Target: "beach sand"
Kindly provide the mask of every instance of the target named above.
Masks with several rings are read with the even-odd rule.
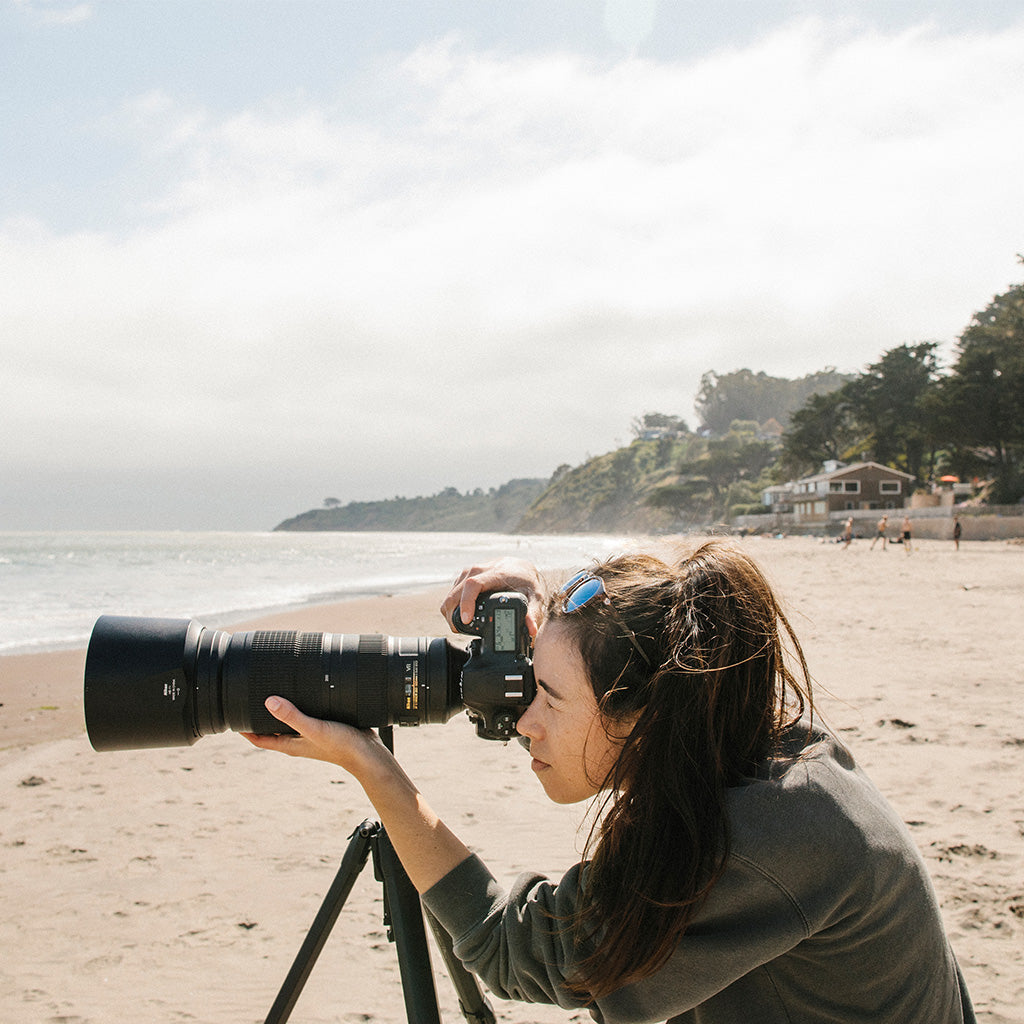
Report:
[[[0,1019],[8,1024],[199,1021],[214,1024],[263,1022],[334,876],[352,830],[373,813],[358,787],[337,768],[258,752],[232,733],[205,738],[190,748],[96,754],[84,736],[81,706],[83,651],[0,658]],[[948,929],[982,1022],[1024,1022],[1024,545],[920,542],[909,557],[899,546],[870,552],[867,540],[842,546],[793,538],[744,540],[779,588],[809,659],[822,711],[909,825],[932,873]],[[580,851],[582,810],[548,803],[519,747],[480,740],[461,714],[446,725],[396,731],[396,753],[438,811],[506,883],[528,868],[560,875]],[[405,1021],[396,955],[383,929],[380,886],[368,868],[361,874],[291,1017],[301,1022]],[[355,633],[443,635],[436,592],[365,600],[283,614],[256,625]],[[490,999],[499,1020],[517,1022],[589,1020],[589,1015]],[[453,992],[435,955],[442,1019],[461,1020]]]

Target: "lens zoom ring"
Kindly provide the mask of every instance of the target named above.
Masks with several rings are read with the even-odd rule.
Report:
[[[357,724],[363,727],[380,727],[388,722],[387,668],[388,664],[386,635],[363,634],[359,636],[355,683]]]
[[[264,702],[269,695],[279,695],[291,701],[308,714],[317,715],[322,713],[320,696],[324,690],[321,661],[323,633],[286,631],[259,631],[254,634],[251,647],[249,708],[252,730],[257,733],[292,732],[265,709]]]

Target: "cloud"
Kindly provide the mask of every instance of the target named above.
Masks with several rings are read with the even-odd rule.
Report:
[[[95,14],[92,3],[69,3],[64,0],[14,0],[15,5],[20,8],[29,16],[42,24],[55,25],[75,25],[91,19]]]
[[[325,480],[319,488],[358,498],[430,488],[429,481],[486,486],[518,473],[541,474],[623,439],[632,415],[654,408],[687,415],[702,371],[746,367],[795,376],[831,364],[854,370],[903,341],[950,340],[1013,274],[1024,226],[1019,200],[1024,153],[1013,131],[1024,96],[1024,27],[952,38],[924,29],[886,35],[810,20],[789,25],[747,46],[681,64],[633,59],[608,63],[563,53],[499,56],[447,39],[366,71],[359,117],[345,94],[332,103],[297,96],[223,114],[160,92],[138,96],[101,127],[133,141],[143,173],[126,192],[122,223],[104,232],[65,234],[31,216],[0,225],[0,279],[5,280],[4,324],[9,438],[53,463],[67,455],[139,463],[215,449],[222,458],[302,459],[311,473],[322,472],[321,448],[347,470],[347,489]]]

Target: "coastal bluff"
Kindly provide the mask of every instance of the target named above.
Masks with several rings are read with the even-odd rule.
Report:
[[[274,531],[397,531],[514,533],[528,510],[549,484],[547,480],[520,478],[486,491],[479,489],[463,494],[451,486],[434,495],[409,498],[404,497],[343,504],[327,504],[323,507],[307,511],[285,520],[274,527]]]

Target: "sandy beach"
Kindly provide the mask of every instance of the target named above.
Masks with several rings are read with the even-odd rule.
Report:
[[[335,768],[259,752],[233,734],[207,737],[191,748],[96,754],[85,737],[81,705],[83,651],[0,658],[0,1019],[8,1024],[199,1021],[214,1024],[264,1021],[337,868],[350,834],[372,812],[358,787]],[[785,600],[814,675],[821,711],[907,822],[932,872],[950,937],[982,1022],[1024,1022],[1024,548],[1007,543],[919,541],[910,555],[897,545],[883,552],[858,539],[847,549],[808,538],[750,539],[743,542],[765,568]],[[396,731],[396,753],[442,815],[503,881],[528,868],[560,875],[579,855],[582,810],[548,803],[520,747],[479,740],[461,714],[446,725]],[[299,1022],[405,1021],[396,957],[382,926],[381,892],[369,869],[363,872],[292,1015]],[[310,608],[233,628],[280,627],[354,633],[443,636],[437,591]],[[491,998],[498,1020],[528,1024],[590,1018]],[[461,1020],[454,994],[435,956],[442,1019]]]

